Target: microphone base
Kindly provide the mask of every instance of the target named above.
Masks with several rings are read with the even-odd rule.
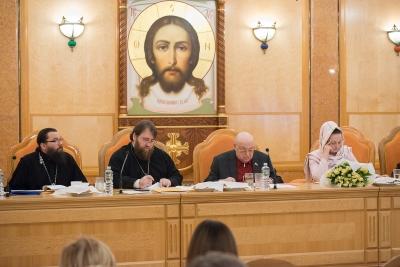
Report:
[[[123,194],[122,189],[119,189],[119,194]]]
[[[7,182],[7,186],[5,188],[5,195],[6,197],[10,197],[11,193],[10,187],[9,186]]]

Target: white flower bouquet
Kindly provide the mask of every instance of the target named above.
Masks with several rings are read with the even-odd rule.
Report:
[[[342,160],[335,166],[322,175],[320,181],[320,185],[324,187],[364,187],[369,185],[373,183],[375,178],[375,171],[373,167],[372,163],[361,163],[344,160]]]

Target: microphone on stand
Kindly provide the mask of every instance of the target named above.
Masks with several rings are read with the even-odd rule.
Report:
[[[124,166],[126,162],[127,158],[129,154],[129,152],[127,149],[126,154],[125,159],[124,159],[120,174],[119,186],[120,190],[119,188],[119,194],[120,194],[124,193],[122,191],[122,177]]]
[[[16,161],[16,157],[15,154],[12,158],[12,162],[11,167],[9,174],[9,176],[7,180],[6,193],[6,197],[10,197],[11,192],[9,184],[9,182],[11,178],[14,167],[15,159]]]
[[[272,177],[273,182],[274,184],[274,188],[272,189],[277,189],[276,181],[275,177]],[[269,155],[269,148],[267,148],[265,149],[268,155]],[[276,174],[276,169],[275,171],[275,176]]]

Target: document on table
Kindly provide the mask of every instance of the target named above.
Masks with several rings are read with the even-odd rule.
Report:
[[[296,188],[296,186],[288,184],[280,183],[278,183],[276,184],[278,189],[287,188]],[[272,190],[274,188],[274,184],[271,184],[269,185]]]

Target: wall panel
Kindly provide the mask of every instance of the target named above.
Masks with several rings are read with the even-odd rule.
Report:
[[[387,31],[391,29],[393,24],[400,25],[400,16],[398,12],[400,8],[400,2],[395,0],[374,1],[352,0],[341,0],[341,14],[342,18],[341,33],[341,55],[340,60],[342,69],[341,78],[340,96],[341,101],[340,108],[341,124],[356,127],[369,139],[373,140],[376,150],[380,141],[389,134],[390,130],[400,124],[400,61],[394,50],[394,44],[387,38]],[[376,162],[378,162],[378,153],[376,153]]]

